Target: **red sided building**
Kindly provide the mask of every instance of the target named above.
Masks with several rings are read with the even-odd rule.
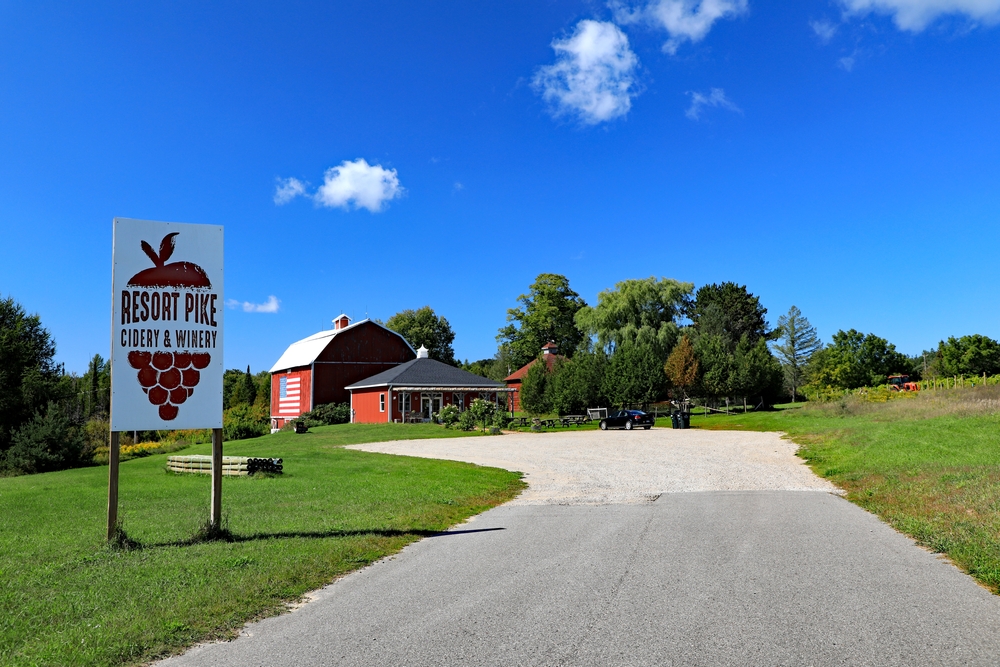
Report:
[[[351,396],[352,423],[387,423],[397,421],[427,421],[445,405],[455,405],[462,411],[478,398],[498,403],[501,395],[511,391],[502,384],[428,357],[426,348],[421,347],[417,352],[418,358],[348,386]]]
[[[521,410],[520,399],[520,388],[524,377],[532,366],[538,362],[538,359],[534,359],[527,364],[504,379],[504,381],[511,390],[512,407],[512,411],[516,412]],[[558,347],[555,343],[550,341],[542,347],[542,358],[549,372],[551,372],[557,359],[564,358],[558,354]]]
[[[334,321],[334,329],[320,332],[291,344],[271,369],[271,415],[272,429],[278,429],[288,422],[320,405],[331,403],[348,403],[351,399],[347,386],[415,359],[417,354],[401,335],[369,319],[352,324],[346,315],[340,315]]]

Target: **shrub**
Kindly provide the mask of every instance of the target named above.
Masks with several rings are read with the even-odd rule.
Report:
[[[312,426],[331,425],[349,423],[351,415],[350,405],[347,403],[330,403],[317,406],[311,411],[302,415],[301,419],[306,421],[307,426]]]
[[[270,422],[269,417],[261,407],[257,405],[240,404],[225,410],[223,417],[223,434],[225,440],[238,440],[258,437],[270,433]]]
[[[38,412],[32,419],[21,426],[13,435],[12,444],[3,457],[2,468],[14,473],[35,473],[65,469],[79,465],[85,444],[82,432],[55,402],[49,402],[44,412]]]
[[[446,428],[450,428],[459,422],[461,413],[457,406],[453,405],[446,405],[441,410],[439,417],[440,423],[444,425]]]
[[[470,409],[460,413],[458,425],[461,430],[466,431],[474,430],[476,423],[476,419]]]

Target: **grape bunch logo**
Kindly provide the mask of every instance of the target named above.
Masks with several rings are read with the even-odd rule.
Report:
[[[194,389],[200,380],[200,371],[209,365],[211,358],[208,353],[168,352],[131,351],[128,355],[129,364],[138,371],[137,378],[150,403],[157,406],[160,418],[167,421],[175,419],[179,412],[179,407],[194,393]]]
[[[166,234],[161,242],[158,253],[143,239],[139,246],[154,265],[133,275],[126,285],[133,290],[122,292],[122,322],[151,321],[180,321],[181,299],[183,295],[184,321],[215,326],[215,295],[201,293],[213,287],[206,273],[199,265],[184,261],[168,262],[175,250],[175,239],[180,232]],[[210,365],[211,353],[185,349],[173,352],[136,350],[129,351],[127,358],[130,366],[137,371],[136,378],[151,404],[157,406],[160,419],[171,422],[179,415],[179,409],[193,394],[201,378],[200,372]],[[163,347],[177,346],[215,347],[216,332],[200,330],[175,330],[172,344],[169,329],[133,329],[122,332],[122,344],[161,347],[161,337]]]

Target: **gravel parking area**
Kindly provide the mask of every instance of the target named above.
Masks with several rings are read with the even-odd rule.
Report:
[[[656,429],[645,431],[571,431],[552,433],[521,433],[492,437],[402,441],[353,445],[349,449],[468,462],[523,472],[530,488],[508,505],[593,505],[645,503],[664,493],[711,491],[801,491],[840,492],[834,485],[816,476],[795,454],[797,446],[777,433]]]

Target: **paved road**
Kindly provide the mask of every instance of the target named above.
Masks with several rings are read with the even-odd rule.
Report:
[[[965,575],[835,494],[812,491],[760,490],[665,493],[652,501],[600,505],[542,503],[499,507],[446,534],[413,544],[395,557],[348,576],[316,593],[315,599],[294,612],[249,626],[237,641],[198,647],[163,665],[669,665],[1000,665],[1000,602]]]

